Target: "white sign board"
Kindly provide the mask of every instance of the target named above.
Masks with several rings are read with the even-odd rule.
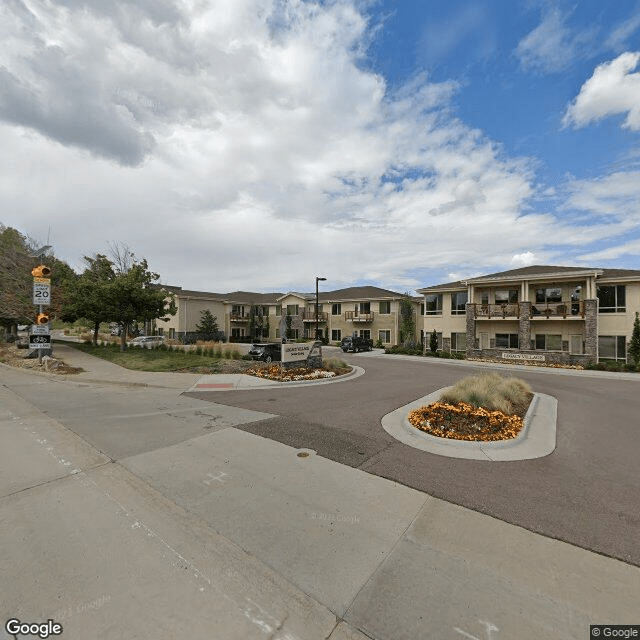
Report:
[[[38,282],[34,281],[33,286],[33,305],[50,305],[50,283]]]
[[[49,333],[49,327],[48,323],[43,325],[32,325],[30,334],[34,335],[48,335]]]
[[[309,356],[320,355],[320,343],[316,342],[309,342],[305,343],[284,343],[282,346],[282,362],[291,362],[306,361]]]
[[[35,349],[47,349],[51,348],[51,339],[50,335],[29,335],[29,344],[30,348]]]
[[[545,361],[545,356],[542,354],[534,354],[514,353],[504,352],[500,355],[502,359],[518,360],[527,361],[525,360],[538,361]]]

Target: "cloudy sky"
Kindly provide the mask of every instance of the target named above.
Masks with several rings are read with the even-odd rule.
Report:
[[[114,0],[2,0],[0,7],[0,221],[54,247],[56,255],[79,270],[82,256],[108,252],[109,243],[125,243],[169,284],[200,290],[313,290],[316,276],[327,277],[326,289],[369,283],[400,291],[530,264],[581,265],[640,269],[640,3],[593,0]]]

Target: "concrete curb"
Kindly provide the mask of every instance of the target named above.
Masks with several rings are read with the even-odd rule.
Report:
[[[394,411],[384,416],[381,421],[384,430],[397,440],[414,448],[447,457],[497,462],[533,459],[547,456],[555,450],[556,443],[557,399],[545,394],[535,394],[526,416],[523,429],[519,436],[512,440],[488,442],[461,441],[436,437],[413,427],[409,422],[407,416],[410,411],[435,402],[448,387],[434,392]]]

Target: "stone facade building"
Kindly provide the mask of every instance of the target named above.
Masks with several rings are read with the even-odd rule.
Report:
[[[640,311],[640,271],[635,270],[550,266],[532,266],[420,289],[424,302],[423,333],[430,334],[435,330],[438,336],[438,345],[440,349],[463,352],[470,358],[481,357],[513,361],[535,360],[568,364],[581,364],[607,359],[626,361],[627,344],[631,336],[636,311]]]

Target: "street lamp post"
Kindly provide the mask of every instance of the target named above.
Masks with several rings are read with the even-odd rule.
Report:
[[[316,289],[315,312],[315,341],[319,340],[318,314],[319,300],[319,296],[318,285],[319,281],[326,281],[326,278],[322,277],[316,277]]]

